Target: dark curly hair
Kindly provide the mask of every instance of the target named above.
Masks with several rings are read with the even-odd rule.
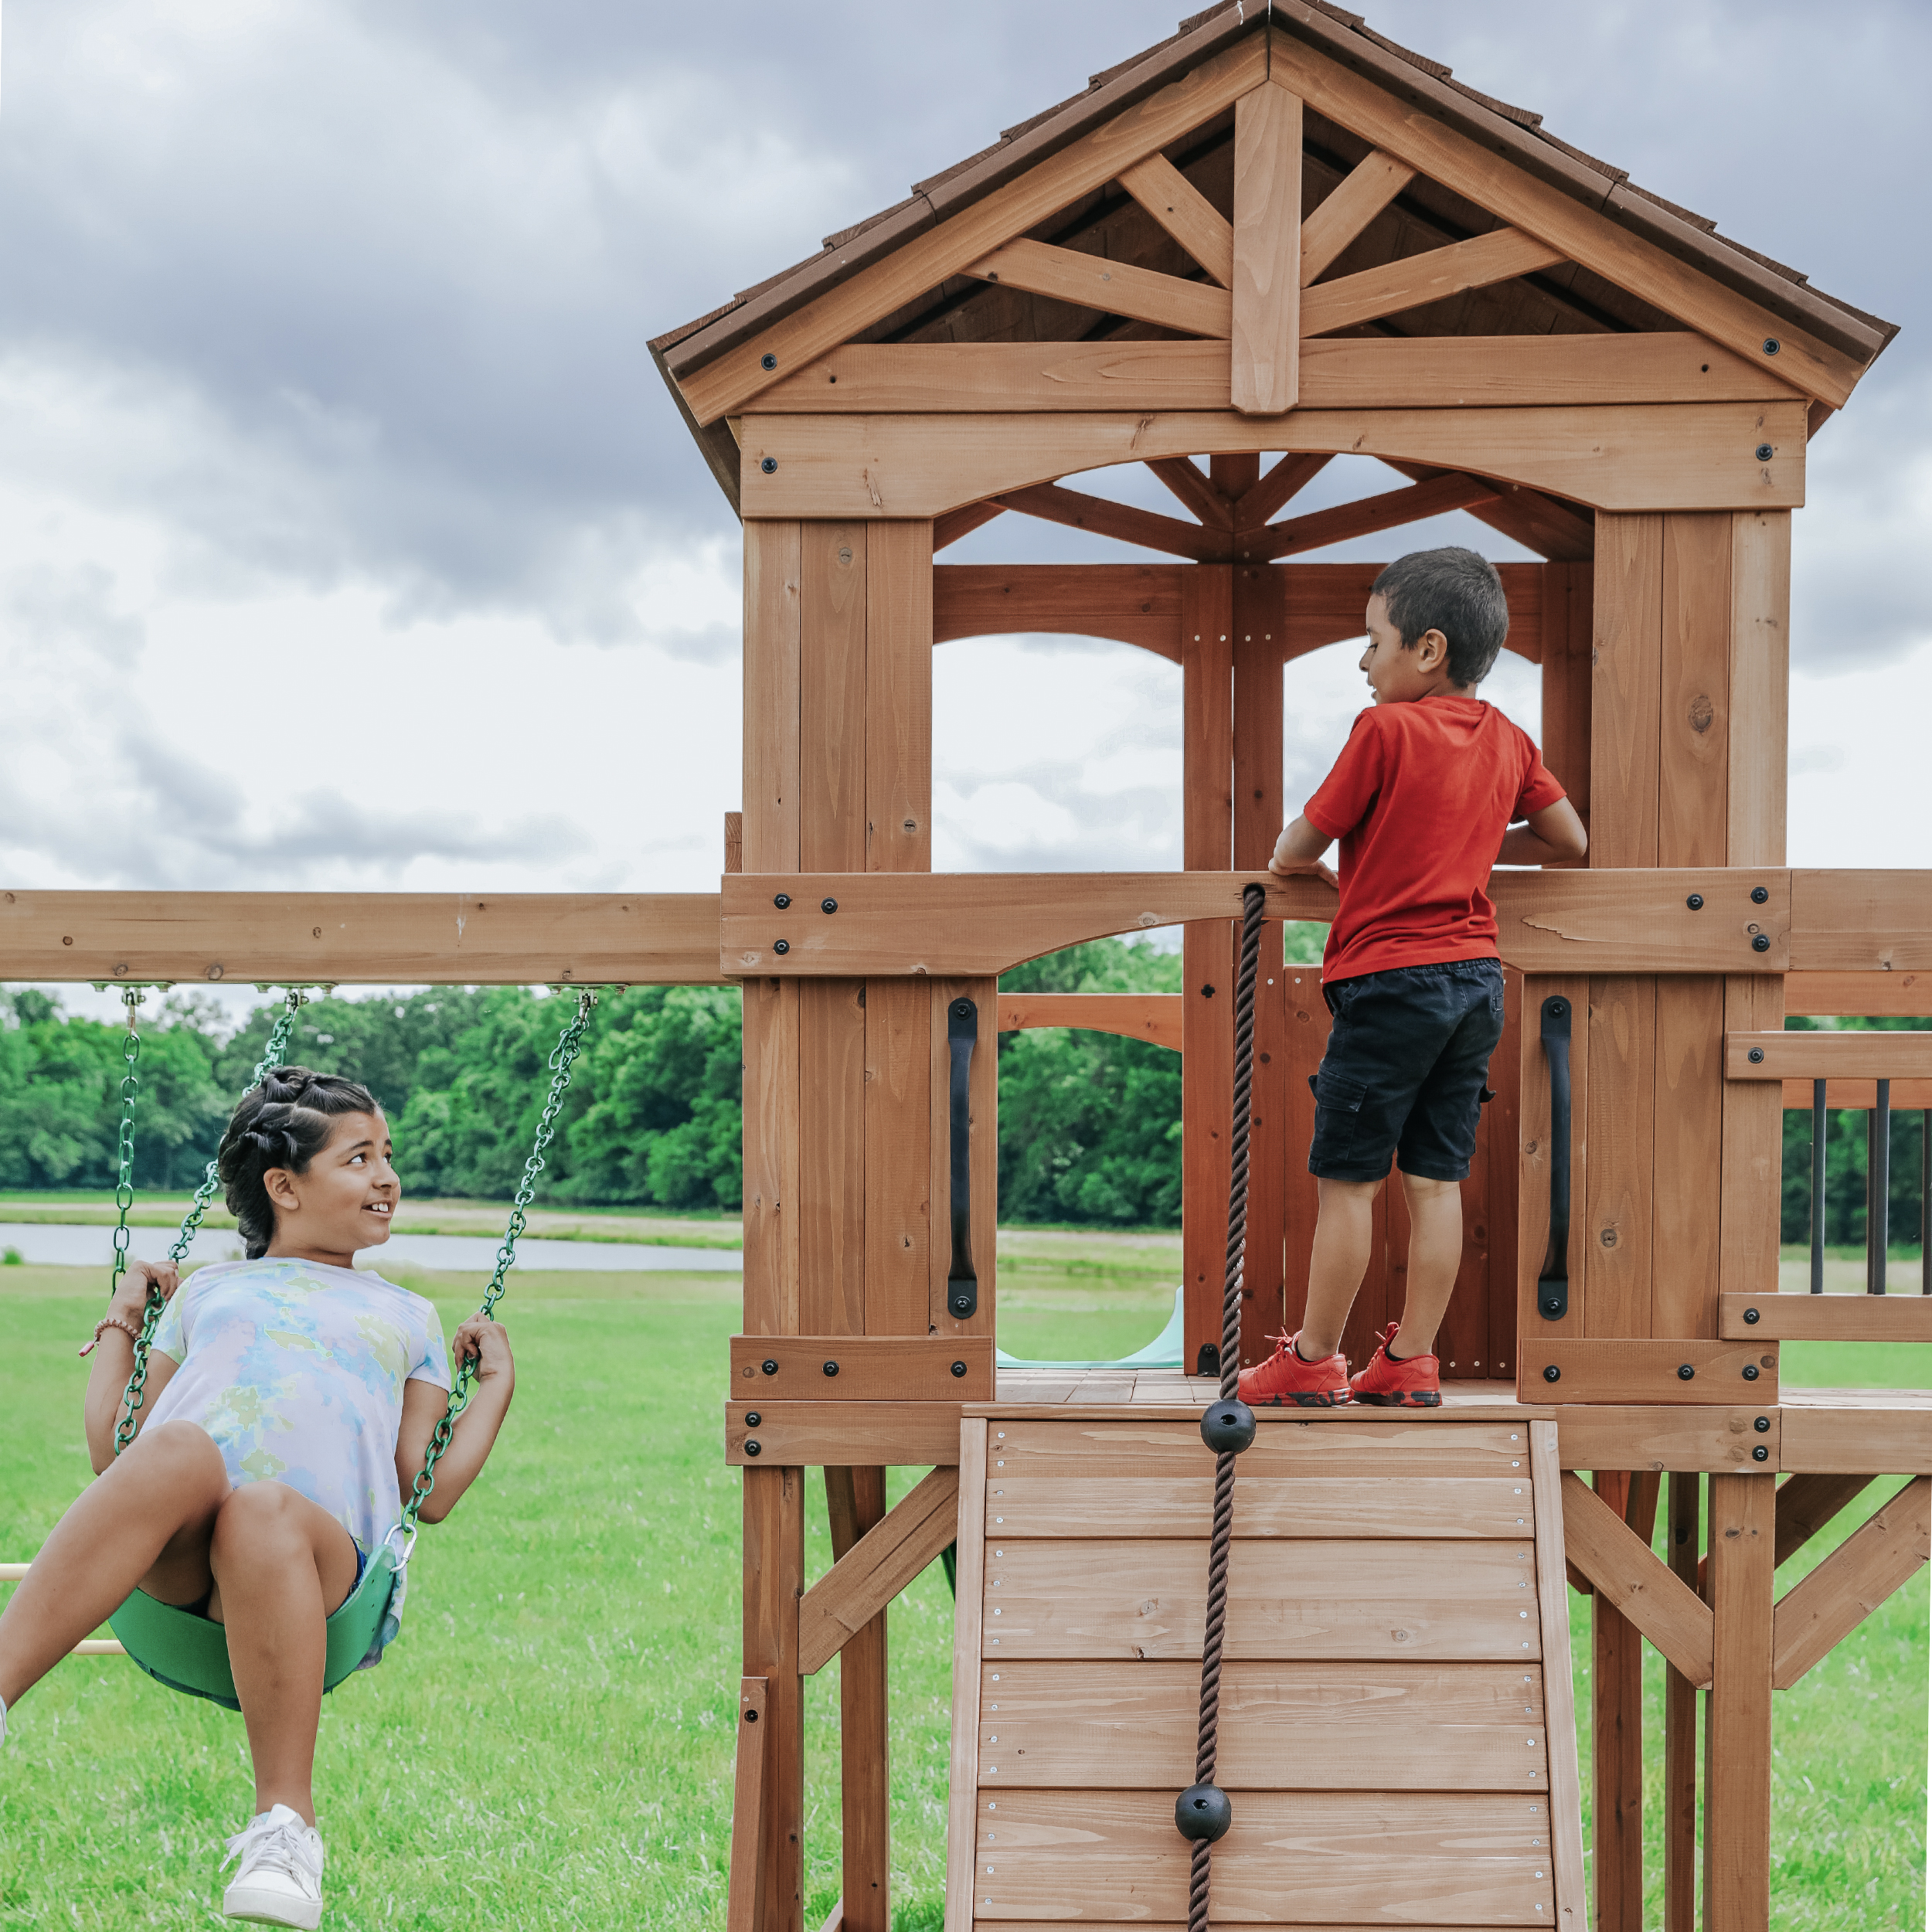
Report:
[[[249,1260],[263,1257],[274,1234],[276,1215],[263,1178],[269,1169],[281,1168],[301,1175],[330,1139],[335,1116],[380,1110],[371,1091],[357,1082],[294,1065],[271,1070],[236,1105],[219,1145],[216,1167],[229,1209],[235,1215]]]

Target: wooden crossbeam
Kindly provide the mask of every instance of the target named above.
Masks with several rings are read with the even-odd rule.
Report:
[[[958,638],[1019,633],[1045,632],[1108,638],[1150,650],[1178,663],[1182,651],[1179,631],[1184,565],[1141,563],[1113,564],[940,565],[934,571],[934,638],[936,644]]]
[[[1883,971],[1797,972],[1786,976],[1784,988],[1787,1014],[1815,1016],[1932,1017],[1932,973]]]
[[[1143,1040],[1176,1051],[1182,1050],[1184,1000],[1180,995],[1137,994],[1000,994],[998,1009],[998,1028],[1002,1032],[1053,1027],[1085,1029]]]
[[[1651,1549],[1616,1511],[1571,1473],[1564,1474],[1562,1488],[1565,1555],[1613,1607],[1638,1629],[1688,1680],[1700,1689],[1709,1686],[1713,1675],[1713,1613]]]
[[[1832,1108],[1870,1111],[1876,1107],[1876,1079],[1862,1080],[1835,1079],[1827,1080],[1827,1107]],[[1894,1080],[1889,1082],[1891,1107],[1901,1111],[1932,1107],[1932,1080]],[[1809,1111],[1814,1104],[1813,1083],[1810,1080],[1787,1078],[1783,1082],[1782,1111]]]
[[[1782,1565],[1876,1479],[1869,1474],[1830,1474],[1794,1475],[1779,1485],[1776,1501],[1774,1566]]]
[[[1332,454],[1318,453],[1283,455],[1238,501],[1234,507],[1235,526],[1243,532],[1262,526],[1335,459]]]
[[[1406,524],[1423,518],[1494,501],[1495,488],[1481,479],[1452,473],[1430,481],[1316,512],[1290,521],[1244,533],[1243,550],[1251,557],[1270,559],[1293,554]]]
[[[886,1607],[957,1537],[960,1481],[957,1468],[937,1467],[804,1595],[798,1603],[800,1675],[814,1675],[838,1653],[848,1640]]]
[[[1505,228],[1310,287],[1301,297],[1301,330],[1311,337],[1440,301],[1451,295],[1556,265],[1565,259],[1561,252],[1516,230]]]
[[[1774,342],[1778,376],[1819,399],[1842,406],[1863,369],[1859,362],[1668,253],[1611,218],[1494,155],[1473,139],[1342,66],[1306,42],[1274,29],[1270,32],[1270,80],[1290,90],[1312,109],[1549,247],[1753,362],[1764,365]]]
[[[1725,1338],[1752,1341],[1818,1340],[1868,1342],[1932,1342],[1932,1298],[1915,1294],[1782,1294],[1774,1291],[1762,1294],[1732,1291],[1720,1294],[1719,1335]]]
[[[1298,349],[1301,332],[1300,235],[1301,202],[1302,115],[1301,100],[1282,90],[1263,86],[1236,103],[1233,189],[1235,262],[1233,286],[1230,400],[1233,409],[1247,414],[1273,416],[1294,407],[1298,395]]]
[[[1165,155],[1156,153],[1122,171],[1118,178],[1120,185],[1149,216],[1180,245],[1216,284],[1225,288],[1232,285],[1235,248],[1233,226]]]
[[[1862,1621],[1916,1574],[1932,1555],[1932,1476],[1921,1475],[1878,1510],[1862,1527],[1777,1601],[1773,1621],[1773,1683],[1778,1690],[1791,1688]]]
[[[1414,178],[1416,170],[1379,150],[1372,150],[1303,222],[1301,233],[1301,277],[1304,287],[1314,283]]]
[[[1143,547],[1202,561],[1223,559],[1228,549],[1227,539],[1198,526],[1053,484],[1044,484],[1002,493],[997,500],[1003,508]]]
[[[933,550],[938,552],[1005,513],[1002,504],[989,500],[946,512],[934,520]]]
[[[1008,243],[962,268],[966,275],[1119,316],[1144,321],[1202,337],[1225,338],[1232,331],[1232,301],[1227,289],[1188,281],[1083,252],[1021,238]]]
[[[1154,460],[1146,466],[1206,526],[1226,531],[1233,527],[1233,506],[1216,485],[1189,457],[1167,457]]]
[[[1725,1079],[1736,1081],[1832,1079],[1932,1079],[1932,1032],[1727,1032],[1725,1036]]]

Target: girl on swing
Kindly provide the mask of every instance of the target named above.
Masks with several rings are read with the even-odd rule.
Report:
[[[355,1253],[386,1241],[400,1194],[384,1116],[369,1090],[349,1080],[289,1066],[270,1071],[238,1104],[220,1144],[217,1168],[249,1258],[199,1268],[182,1287],[173,1267],[134,1261],[101,1323],[85,1400],[86,1434],[97,1479],[64,1515],[0,1617],[0,1743],[9,1709],[134,1589],[222,1624],[255,1771],[255,1816],[228,1845],[240,1869],[223,1899],[229,1919],[311,1929],[319,1925],[323,1845],[315,1826],[311,1777],[325,1663],[325,1620],[349,1597],[372,1556],[395,1532],[451,1382],[438,1315],[427,1300],[352,1265]],[[457,1361],[477,1360],[476,1392],[438,1466],[423,1520],[444,1519],[484,1465],[511,1400],[515,1372],[505,1330],[479,1315],[457,1331]],[[150,1353],[143,1427],[124,1454],[114,1456],[114,1429],[151,1281],[168,1300]]]

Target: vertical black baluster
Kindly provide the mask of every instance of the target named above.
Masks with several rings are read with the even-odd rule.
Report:
[[[1868,1260],[1868,1294],[1886,1294],[1889,1236],[1889,1148],[1890,1131],[1890,1081],[1886,1078],[1876,1081],[1876,1101],[1872,1116],[1868,1162],[1869,1193],[1867,1242]]]
[[[1824,1291],[1825,1236],[1826,1214],[1827,1083],[1822,1079],[1814,1080],[1812,1107],[1811,1269],[1810,1293],[1821,1295]]]
[[[1932,1297],[1932,1108],[1921,1110],[1920,1205],[1921,1294]]]

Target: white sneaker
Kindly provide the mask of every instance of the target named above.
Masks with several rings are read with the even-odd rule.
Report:
[[[320,1886],[325,1853],[320,1835],[289,1807],[277,1804],[227,1842],[230,1863],[240,1856],[241,1869],[224,1893],[224,1916],[232,1920],[304,1929],[302,1932],[316,1932],[322,1912]]]

